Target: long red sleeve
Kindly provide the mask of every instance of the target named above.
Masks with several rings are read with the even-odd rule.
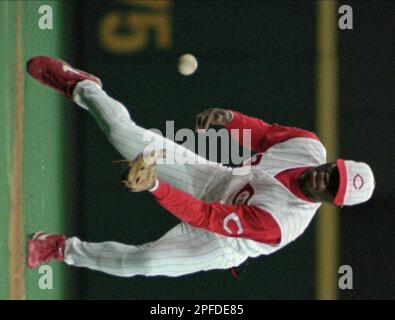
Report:
[[[279,226],[270,213],[253,206],[243,205],[231,205],[214,202],[207,203],[195,198],[189,194],[173,187],[162,181],[160,181],[157,189],[152,192],[161,206],[182,220],[194,226],[207,229],[207,230],[231,237],[242,237],[269,244],[278,244],[281,238],[281,231]]]
[[[305,137],[318,140],[317,136],[312,132],[302,129],[294,127],[284,126],[277,124],[269,124],[259,119],[247,116],[235,111],[232,111],[233,117],[229,123],[225,125],[225,128],[229,130],[232,138],[236,140],[243,145],[244,134],[242,129],[251,129],[251,150],[258,152],[264,152],[272,146],[278,143],[283,142],[291,138],[300,137]],[[238,129],[236,132],[230,129]],[[238,131],[238,135],[234,134]]]

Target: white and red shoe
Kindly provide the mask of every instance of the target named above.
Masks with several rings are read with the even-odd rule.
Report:
[[[34,78],[40,82],[53,88],[65,94],[70,99],[72,99],[72,95],[74,88],[78,82],[85,80],[89,80],[93,81],[102,87],[100,79],[95,76],[78,69],[74,68],[64,61],[55,58],[44,56],[37,56],[30,59],[29,60],[26,65],[28,73]]]
[[[64,258],[64,253],[66,237],[64,235],[60,235],[50,234],[39,231],[33,234],[30,240],[28,240],[27,247],[27,264],[28,268],[32,269],[48,261],[53,260],[62,261]]]

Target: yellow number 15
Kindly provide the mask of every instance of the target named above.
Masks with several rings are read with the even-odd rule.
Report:
[[[171,23],[171,19],[168,11],[162,10],[148,12],[131,12],[127,14],[121,13],[113,12],[104,17],[100,27],[100,41],[105,48],[113,53],[120,54],[132,54],[144,50],[149,44],[150,34],[154,35],[153,39],[155,48],[161,50],[165,50],[171,47],[172,43]],[[119,33],[120,26],[127,29],[128,33]]]

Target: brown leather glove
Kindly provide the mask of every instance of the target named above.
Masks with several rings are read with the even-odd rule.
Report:
[[[146,154],[140,153],[133,161],[123,160],[117,162],[120,163],[127,164],[122,176],[121,180],[125,187],[129,189],[132,192],[139,192],[148,190],[154,187],[157,177],[156,165],[156,161],[161,158],[165,158],[166,154],[166,149],[160,150],[154,150]]]

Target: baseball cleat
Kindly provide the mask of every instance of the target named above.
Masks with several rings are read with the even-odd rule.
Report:
[[[72,95],[74,88],[79,81],[88,80],[95,82],[102,88],[102,84],[100,79],[90,74],[78,69],[74,68],[67,63],[59,59],[45,56],[37,56],[30,59],[29,60],[26,65],[28,73],[34,78],[40,82],[53,88],[65,94],[69,99],[73,99]]]
[[[39,231],[33,234],[27,244],[27,262],[28,268],[32,269],[46,262],[53,260],[62,261],[64,258],[64,251],[66,238],[64,235],[60,235],[50,234]]]

